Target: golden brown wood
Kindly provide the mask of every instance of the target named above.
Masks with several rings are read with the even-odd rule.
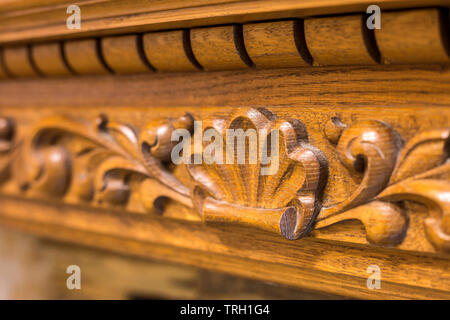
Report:
[[[246,55],[242,39],[242,26],[235,25],[231,26],[227,26],[208,28],[191,29],[191,43],[193,52],[195,57],[202,67],[206,70],[247,69],[251,63]]]
[[[377,63],[378,55],[375,48],[375,44],[371,42],[368,35],[369,31],[365,26],[365,21],[361,15],[353,15],[349,16],[343,16],[305,19],[305,33],[306,43],[316,65],[368,65]]]
[[[364,176],[360,185],[350,197],[335,206],[322,209],[318,217],[319,223],[315,226],[319,228],[344,219],[360,219],[364,224],[370,241],[378,244],[387,243],[398,243],[402,241],[407,229],[407,219],[400,207],[392,206],[392,202],[404,200],[410,200],[424,204],[428,209],[429,217],[424,221],[426,232],[431,243],[439,250],[448,250],[450,243],[450,237],[448,226],[448,200],[444,190],[450,190],[449,177],[449,167],[445,153],[446,144],[449,143],[450,129],[432,130],[421,133],[411,139],[397,157],[399,141],[394,132],[384,124],[377,122],[364,122],[353,126],[345,130],[339,140],[337,147],[341,161],[351,170],[355,172],[364,170]],[[388,202],[368,201],[375,196],[375,200],[390,201]],[[423,157],[428,159],[423,163],[419,160]],[[356,208],[345,212],[349,208]]]
[[[1,219],[2,224],[55,239],[74,242],[127,254],[191,264],[205,268],[237,274],[253,278],[358,298],[387,299],[449,299],[449,262],[445,258],[426,255],[410,255],[400,254],[389,250],[344,246],[339,243],[321,242],[308,238],[295,242],[273,237],[266,233],[255,232],[247,233],[246,229],[229,227],[213,228],[192,224],[187,228],[186,223],[174,220],[151,219],[142,217],[137,222],[129,215],[117,215],[104,212],[85,211],[78,207],[52,206],[43,202],[38,204],[22,199],[15,199],[2,196],[3,209]],[[382,271],[383,280],[381,290],[371,290],[367,288],[367,267],[373,264],[378,265]],[[25,223],[21,218],[26,211],[35,213],[33,221],[43,220],[45,211],[52,221],[58,221],[58,225],[42,223]],[[75,219],[81,228],[75,230],[63,226]],[[99,223],[98,219],[103,216],[112,218],[107,222]],[[13,210],[17,203],[21,203],[21,211]],[[114,235],[105,234],[105,230],[113,231]]]
[[[13,0],[2,0],[0,8],[0,12],[3,14],[16,11],[17,10],[25,10],[54,5],[63,4],[67,3],[67,0],[23,0],[19,1]]]
[[[374,4],[372,0],[313,0],[303,1],[281,0],[254,0],[250,1],[230,0],[197,0],[182,1],[162,0],[149,6],[148,0],[137,0],[130,2],[121,0],[89,1],[79,4],[83,15],[83,27],[78,30],[67,29],[65,22],[68,16],[66,12],[67,5],[58,5],[32,9],[36,4],[30,5],[29,0],[25,0],[25,4],[21,1],[15,5],[8,4],[5,8],[32,8],[21,11],[6,12],[0,20],[5,22],[0,27],[0,43],[46,40],[79,37],[88,37],[117,34],[186,28],[221,24],[242,23],[254,21],[282,19],[296,17],[308,17],[316,15],[342,14],[352,12],[364,12],[368,6]],[[448,7],[448,0],[379,0],[376,4],[380,6],[383,11],[395,9],[422,7]]]
[[[396,112],[400,109],[419,108],[420,112],[427,113],[425,106],[447,108],[450,103],[450,98],[447,93],[450,89],[450,74],[448,66],[404,66],[344,67],[329,67],[320,69],[310,68],[275,70],[260,70],[232,72],[208,72],[140,75],[133,77],[75,77],[68,79],[63,83],[58,79],[47,79],[43,82],[24,79],[20,81],[3,81],[0,87],[0,108],[14,107],[21,108],[25,106],[40,109],[56,105],[62,108],[83,108],[88,105],[123,108],[124,106],[150,108],[172,108],[213,107],[223,108],[252,106],[257,107],[278,106],[325,108],[359,110],[363,107],[385,113]],[[25,89],[27,94],[23,95]]]
[[[79,66],[81,77],[24,79],[18,77],[0,81],[0,223],[42,235],[141,256],[161,258],[287,284],[363,298],[449,298],[450,206],[449,195],[450,183],[450,71],[443,41],[438,39],[437,9],[420,10],[426,4],[415,2],[412,12],[386,11],[404,6],[404,1],[382,1],[382,29],[388,22],[396,39],[414,18],[424,17],[424,26],[417,28],[419,34],[399,39],[401,58],[390,64],[377,64],[380,45],[372,32],[365,27],[361,0],[327,2],[328,8],[321,2],[270,2],[271,7],[254,9],[267,1],[221,2],[159,2],[153,7],[139,0],[134,9],[126,2],[94,1],[83,2],[87,20],[81,31],[53,33],[73,38],[92,33],[90,40],[68,40],[58,61]],[[277,173],[267,176],[261,174],[262,162],[239,164],[171,163],[175,142],[170,139],[177,128],[192,134],[195,128],[198,135],[213,127],[225,149],[251,150],[258,140],[268,142],[269,136],[263,130],[234,147],[222,136],[226,129],[271,129],[280,129]],[[62,26],[51,22],[56,7],[25,7],[15,12],[0,11],[0,42],[7,34],[30,48]],[[157,59],[161,71],[184,71],[198,61],[206,70],[230,71],[83,76],[89,73],[109,73],[108,62],[118,72],[135,70],[126,63],[143,57],[144,50],[134,39],[151,30],[148,57],[156,52],[173,52]],[[281,70],[307,46],[320,67],[296,66]],[[367,266],[374,264],[382,268],[382,291],[367,289]],[[36,56],[25,50],[18,56],[24,65],[39,72]],[[306,46],[298,45],[301,26],[295,30],[292,20],[306,18]],[[194,158],[207,150],[206,142],[183,154]],[[425,53],[416,60],[404,63],[402,59],[415,51]],[[255,37],[247,44],[242,27]],[[204,16],[212,4],[216,16]],[[126,38],[106,39],[127,31]],[[384,22],[383,14],[399,16]],[[244,160],[250,160],[250,153],[244,152]],[[154,42],[160,49],[151,51]],[[252,50],[253,62],[246,52]]]
[[[449,22],[448,11],[436,9],[425,9],[423,10],[417,10],[382,13],[382,24],[381,29],[375,31],[375,36],[384,63],[418,63],[422,62],[433,63],[446,63],[450,62],[449,53]]]
[[[122,74],[131,73],[147,72],[151,71],[147,61],[145,59],[142,52],[142,38],[137,35],[127,35],[129,36],[111,37],[106,37],[101,40],[102,51],[106,64],[116,73]]]
[[[202,269],[180,264],[133,257],[88,247],[53,241],[2,227],[0,231],[0,282],[7,284],[2,291],[1,299],[140,299],[144,298],[149,299],[345,299],[344,297],[270,283]],[[82,272],[82,290],[67,290],[67,268],[71,265],[78,265]],[[34,276],[39,269],[39,277]]]
[[[286,21],[262,23],[250,24],[244,24],[243,29],[245,47],[250,58],[255,64],[256,68],[271,68],[296,67],[307,66],[311,64],[312,60],[307,48],[304,38],[303,21],[293,20],[295,21]]]
[[[348,16],[343,16],[305,19],[305,33],[306,43],[316,65],[368,65],[377,63],[372,52],[371,54],[370,49],[367,45],[368,41],[365,35],[368,32],[365,26],[365,21],[361,15],[352,15]]]
[[[70,185],[72,191],[66,196],[81,201],[90,201],[94,198],[101,204],[118,206],[127,204],[132,190],[123,179],[129,179],[132,173],[156,180],[151,190],[141,189],[141,194],[146,194],[147,202],[155,202],[162,197],[170,198],[198,211],[204,221],[233,222],[276,232],[289,239],[297,239],[308,234],[317,213],[323,183],[319,180],[324,177],[320,160],[324,155],[301,142],[307,138],[299,134],[303,125],[293,120],[276,122],[276,117],[266,110],[244,109],[236,112],[228,121],[228,128],[234,128],[235,122],[243,118],[253,124],[257,130],[267,129],[271,131],[279,130],[283,136],[281,140],[280,163],[270,163],[267,167],[263,163],[229,166],[188,165],[188,172],[194,181],[191,186],[183,184],[164,167],[161,160],[169,160],[173,144],[170,139],[172,130],[192,128],[193,124],[190,115],[173,121],[169,119],[170,127],[149,124],[138,136],[134,128],[121,123],[110,122],[100,118],[96,129],[70,117],[54,117],[45,119],[34,127],[19,149],[19,154],[10,165],[12,172],[20,188],[40,197],[64,197]],[[70,159],[70,151],[61,145],[39,144],[59,132],[90,140],[96,147],[79,142],[77,153],[84,153],[79,162]],[[71,180],[70,163],[81,171]],[[262,181],[261,170],[276,171]],[[115,132],[107,141],[103,135]],[[225,131],[218,130],[225,140]],[[231,178],[236,174],[246,178]],[[238,145],[239,149],[251,146]],[[120,135],[121,140],[116,140],[115,135]],[[123,176],[118,171],[128,172]],[[273,194],[278,189],[278,195]],[[230,148],[225,144],[224,149]],[[219,119],[212,119],[217,123]],[[94,191],[102,189],[100,193]]]
[[[73,41],[64,42],[64,52],[67,62],[72,70],[78,74],[105,74],[109,72],[102,60],[102,58],[99,53],[99,43],[94,39],[89,39],[85,40]]]
[[[189,30],[179,30],[175,31],[150,33],[144,34],[143,39],[143,44],[146,56],[157,71],[197,71],[200,67],[194,57],[190,45],[190,39]]]
[[[78,42],[85,47],[78,50],[76,45],[70,52],[70,59],[77,59],[77,64],[86,64],[84,74],[92,69],[94,73],[104,72],[114,66],[118,73],[145,72],[154,68],[151,64],[153,59],[159,71],[193,71],[202,68],[197,59],[202,60],[208,70],[244,69],[255,66],[247,51],[257,60],[260,68],[271,68],[309,66],[313,60],[309,50],[316,56],[315,66],[343,65],[371,65],[382,61],[373,30],[366,28],[366,19],[362,14],[321,18],[307,18],[305,32],[303,20],[292,20],[206,28],[188,29],[163,32],[147,33],[143,42],[140,34],[117,37],[108,37],[98,39],[103,45],[99,47],[97,40],[85,40]],[[395,17],[399,15],[403,19],[387,19],[389,24],[398,31],[384,31],[386,40],[383,45],[397,51],[397,55],[414,57],[408,62],[417,64],[448,63],[448,18],[444,9],[433,9],[421,10],[417,9],[410,11],[385,12],[388,17]],[[427,25],[415,24],[419,26],[415,38],[399,36],[425,13]],[[55,64],[63,65],[65,56],[60,57],[54,48]],[[22,68],[27,68],[28,60],[23,60],[25,64]],[[395,59],[391,63],[405,63]],[[378,39],[382,31],[377,30]],[[396,39],[401,39],[397,47]],[[420,54],[424,49],[428,54]],[[40,63],[32,59],[30,63]],[[428,42],[434,45],[428,46]],[[88,51],[88,57],[84,57]]]
[[[4,65],[3,51],[0,47],[0,79],[6,78],[7,76],[7,74],[5,70]]]
[[[30,55],[29,48],[25,46],[15,47],[5,48],[3,52],[3,56],[4,66],[8,72],[10,74],[15,77],[34,77],[38,75],[32,64],[32,62],[30,59]]]
[[[60,43],[48,43],[44,44],[37,44],[32,46],[32,57],[36,67],[42,75],[47,76],[64,76],[71,75],[71,73],[63,59],[62,53],[62,49]]]
[[[89,203],[95,207],[121,207],[131,212],[166,212],[161,198],[174,200],[166,211],[177,210],[181,213],[176,218],[209,222],[236,223],[279,233],[289,239],[296,239],[308,234],[318,212],[317,230],[350,219],[358,219],[365,225],[368,243],[389,246],[397,245],[408,250],[434,252],[433,247],[422,245],[428,241],[438,251],[448,251],[447,206],[444,195],[448,187],[447,145],[449,140],[448,117],[440,110],[440,126],[432,115],[421,114],[420,119],[434,125],[419,129],[410,128],[406,133],[400,123],[406,115],[405,111],[386,110],[384,117],[378,112],[375,119],[370,110],[361,111],[341,109],[339,113],[346,116],[339,121],[333,121],[342,133],[332,134],[340,138],[326,142],[330,135],[329,109],[316,110],[312,118],[303,111],[296,120],[293,110],[289,111],[289,120],[284,120],[266,109],[239,108],[226,117],[214,116],[195,118],[204,122],[205,128],[214,127],[220,135],[227,128],[246,128],[245,122],[256,128],[281,128],[279,164],[276,174],[261,178],[260,165],[230,166],[188,165],[172,171],[162,163],[168,160],[173,144],[170,140],[171,132],[178,128],[192,130],[192,117],[187,115],[174,119],[164,117],[160,120],[146,121],[137,127],[125,122],[108,121],[104,115],[94,122],[77,116],[53,116],[39,120],[27,133],[19,149],[11,148],[11,141],[5,140],[12,154],[4,160],[3,176],[12,176],[12,181],[6,185],[13,194],[25,192],[30,197],[63,198],[70,203]],[[399,203],[411,200],[426,205],[425,217],[408,227],[407,216],[412,211]],[[315,145],[309,146],[304,126],[314,125],[320,126],[315,132]],[[356,121],[349,116],[356,113],[374,120]],[[429,193],[422,191],[420,186],[429,184]],[[409,111],[411,117],[419,117],[414,108]],[[171,209],[177,203],[186,209]],[[327,182],[323,198],[320,188]],[[407,142],[402,148],[399,138]],[[326,171],[332,177],[326,181]],[[323,119],[316,123],[319,113]],[[400,184],[407,192],[396,187]],[[428,238],[419,235],[427,232]],[[306,120],[303,125],[298,119]],[[53,143],[57,137],[60,143]]]

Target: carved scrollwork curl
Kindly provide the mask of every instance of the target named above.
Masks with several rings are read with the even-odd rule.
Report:
[[[114,206],[126,204],[131,192],[127,179],[133,174],[143,176],[157,180],[160,184],[169,188],[174,185],[175,196],[180,189],[185,192],[178,197],[187,197],[188,189],[178,187],[181,185],[166,169],[158,158],[154,157],[152,153],[140,152],[140,144],[147,143],[144,136],[139,136],[135,128],[127,124],[110,121],[104,116],[100,116],[92,123],[87,121],[64,116],[57,116],[45,119],[33,128],[25,140],[18,156],[13,166],[14,177],[21,189],[51,197],[60,197],[75,198],[81,201],[94,201]]]
[[[399,149],[399,140],[398,136],[392,128],[383,122],[375,121],[361,121],[346,129],[342,134],[338,142],[337,151],[340,160],[345,167],[352,173],[357,176],[362,174],[362,179],[356,190],[343,202],[322,209],[320,217],[324,218],[363,204],[376,195],[385,188],[390,178],[395,165]]]
[[[44,119],[24,134],[23,140],[17,141],[15,122],[8,118],[0,118],[0,181],[14,179],[20,191],[33,195],[59,198],[71,202],[91,202],[101,206],[126,207],[132,199],[137,199],[144,211],[164,212],[163,204],[170,199],[186,207],[195,219],[210,223],[229,223],[254,227],[279,234],[290,240],[305,237],[313,228],[320,229],[345,220],[359,219],[365,227],[368,242],[385,246],[392,246],[401,243],[408,229],[409,218],[403,202],[410,201],[421,203],[428,209],[429,216],[424,222],[424,230],[436,250],[450,251],[450,160],[450,127],[421,132],[406,141],[403,147],[398,133],[387,123],[374,120],[357,121],[348,125],[335,116],[324,125],[324,133],[334,147],[342,166],[357,183],[357,187],[351,191],[344,201],[322,207],[322,196],[328,177],[328,163],[323,153],[309,142],[306,126],[298,119],[283,119],[263,108],[239,108],[225,118],[204,119],[202,131],[196,132],[193,115],[187,114],[174,118],[150,121],[140,130],[130,124],[113,121],[103,114],[93,121],[64,116],[57,116]],[[178,141],[173,141],[173,134],[180,131],[200,136],[200,147],[191,141],[194,147],[184,158],[193,161],[178,165],[169,162]],[[241,130],[244,135],[243,145],[236,144],[227,138],[227,130]],[[233,155],[224,162],[210,161],[221,155],[227,157],[227,151]],[[208,140],[218,142],[219,148],[211,150]],[[256,137],[247,137],[245,133],[251,129],[256,131]],[[243,155],[242,162],[238,161],[238,148]],[[199,156],[204,157],[200,163],[194,160]],[[252,147],[258,151],[253,159]]]
[[[422,203],[428,208],[429,216],[424,222],[424,227],[430,241],[438,250],[449,251],[450,245],[449,211],[450,195],[450,186],[448,182],[450,175],[450,164],[448,160],[448,151],[450,132],[449,128],[422,132],[410,139],[403,148],[399,148],[399,142],[398,135],[389,127],[378,122],[359,122],[343,131],[338,142],[337,150],[344,166],[354,173],[360,171],[364,172],[364,176],[355,192],[345,201],[329,208],[323,208],[317,219],[316,228],[322,228],[344,220],[357,219],[363,223],[366,229],[368,240],[373,243],[385,245],[395,245],[402,241],[408,226],[406,214],[399,204],[404,201],[412,201]],[[365,158],[364,165],[358,165],[358,158],[363,154]]]

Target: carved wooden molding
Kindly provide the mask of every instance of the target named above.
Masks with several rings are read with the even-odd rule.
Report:
[[[258,23],[252,23],[163,31],[140,34],[133,34],[76,40],[58,41],[35,44],[4,45],[0,51],[0,78],[45,77],[96,74],[122,74],[182,71],[253,69],[268,69],[294,67],[358,65],[395,64],[425,64],[429,63],[446,64],[450,63],[448,34],[449,22],[447,9],[432,8],[403,11],[383,12],[383,27],[375,31],[367,29],[363,14],[357,14],[310,18]],[[403,37],[406,32],[409,36]]]
[[[83,14],[83,27],[79,29],[68,29],[65,24],[67,6],[71,4],[64,0],[18,0],[2,2],[0,6],[0,43],[23,42],[34,40],[65,39],[75,37],[83,37],[120,34],[177,29],[192,27],[210,26],[212,17],[219,24],[244,23],[251,21],[255,21],[285,19],[293,17],[309,17],[313,15],[322,15],[339,14],[355,12],[365,12],[366,8],[374,3],[369,0],[338,0],[331,2],[327,0],[317,0],[313,2],[308,2],[285,0],[254,0],[250,1],[222,0],[211,0],[206,3],[200,0],[189,0],[180,2],[165,0],[150,4],[145,0],[136,0],[130,3],[119,0],[85,1],[77,2]],[[400,0],[380,0],[376,3],[383,10],[393,10],[423,7],[443,7],[448,6],[447,0],[429,0],[425,3],[420,1]]]
[[[401,242],[409,226],[406,202],[415,202],[424,205],[428,211],[428,216],[423,222],[427,237],[437,250],[448,252],[450,244],[449,192],[450,164],[448,160],[450,152],[450,127],[422,132],[405,142],[389,124],[378,120],[369,120],[346,123],[333,116],[323,127],[323,134],[335,147],[336,153],[341,163],[360,184],[353,193],[343,201],[323,206],[323,189],[327,183],[328,167],[327,160],[321,151],[309,142],[308,135],[300,119],[281,119],[266,109],[238,108],[227,118],[203,119],[203,128],[213,128],[221,134],[228,128],[280,129],[279,169],[275,175],[260,176],[260,164],[229,165],[183,164],[175,166],[168,161],[173,145],[171,135],[174,129],[193,130],[193,117],[188,114],[176,119],[153,120],[140,130],[130,125],[113,121],[102,115],[94,122],[67,116],[44,118],[27,131],[24,139],[15,138],[15,126],[12,118],[0,118],[0,180],[17,186],[17,192],[32,197],[59,198],[68,203],[89,203],[94,206],[124,207],[130,198],[138,199],[146,212],[159,213],[173,200],[194,212],[190,220],[202,220],[208,223],[230,223],[254,227],[278,233],[289,239],[296,239],[306,236],[313,228],[319,229],[350,219],[358,219],[364,224],[369,242],[377,245],[394,246]]]

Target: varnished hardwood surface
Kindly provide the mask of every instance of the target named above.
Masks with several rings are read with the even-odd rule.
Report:
[[[369,2],[364,0],[320,1],[159,1],[151,7],[144,1],[82,1],[83,29],[69,33],[62,22],[67,2],[52,0],[38,2],[0,2],[0,224],[38,235],[139,256],[173,261],[270,281],[357,298],[449,298],[450,208],[449,190],[450,168],[450,73],[448,1],[382,1],[382,30],[367,31],[362,15]],[[180,128],[192,133],[194,120],[200,120],[220,133],[227,128],[282,128],[280,170],[274,177],[262,178],[255,164],[217,167],[170,164],[171,132]],[[382,269],[382,290],[369,290],[366,285],[368,265],[376,264]]]
[[[37,41],[59,38],[85,37],[94,35],[104,35],[161,30],[221,24],[240,23],[252,21],[267,20],[330,14],[336,14],[356,12],[364,12],[368,6],[374,4],[369,0],[342,0],[338,1],[320,0],[309,0],[305,1],[289,0],[240,1],[234,0],[182,1],[167,0],[159,1],[150,7],[147,1],[142,0],[137,1],[99,0],[78,2],[85,20],[82,29],[76,31],[67,29],[64,22],[68,16],[65,11],[69,4],[65,1],[41,1],[37,2],[21,1],[16,4],[8,2],[4,4],[0,25],[0,43],[12,42]],[[376,3],[384,10],[406,8],[449,6],[449,0],[430,0],[426,2],[417,0],[381,0]],[[16,8],[17,11],[4,12]]]
[[[0,83],[2,115],[17,116],[19,135],[26,134],[21,125],[32,125],[34,121],[55,114],[75,114],[92,120],[100,113],[142,126],[152,118],[180,115],[188,109],[200,119],[212,114],[216,117],[226,117],[233,108],[251,106],[266,107],[280,116],[294,116],[306,123],[313,143],[323,149],[329,159],[334,159],[333,150],[325,146],[323,126],[329,117],[338,115],[346,122],[361,119],[384,120],[394,126],[405,140],[411,139],[416,131],[448,126],[448,113],[450,78],[448,67],[440,66],[379,66],[369,68],[353,67],[343,70],[339,68],[297,69],[199,73],[157,74],[109,77],[97,76],[77,78],[9,81]],[[313,237],[292,242],[270,234],[252,229],[229,227],[206,227],[201,224],[168,219],[162,220],[128,213],[91,210],[84,207],[61,206],[54,201],[39,202],[2,196],[2,221],[6,224],[47,236],[134,254],[171,260],[273,281],[360,298],[447,298],[449,289],[448,258],[444,255],[429,256],[434,251],[423,235],[413,233],[396,250],[367,246],[365,231],[359,223],[348,222],[313,231]],[[367,263],[381,264],[383,270],[391,270],[385,276],[385,291],[369,291],[365,286]],[[339,192],[327,192],[337,197],[346,195],[346,188],[354,188],[354,182],[338,165],[328,186]],[[411,222],[412,226],[421,226],[427,212],[416,206]],[[176,218],[177,208],[167,210],[168,217]],[[194,250],[187,255],[180,255],[188,249]],[[105,224],[105,218],[113,220]]]
[[[2,216],[1,221],[3,225],[54,239],[69,241],[126,254],[190,264],[213,270],[236,274],[252,278],[306,288],[350,297],[372,299],[448,299],[449,295],[449,260],[425,255],[406,255],[388,251],[354,246],[343,246],[338,243],[317,242],[305,239],[300,242],[294,242],[271,236],[267,233],[246,233],[246,229],[225,227],[213,228],[185,228],[181,222],[172,221],[170,226],[155,219],[147,231],[141,229],[146,238],[135,241],[138,235],[133,231],[133,238],[113,237],[97,232],[93,233],[47,224],[32,224]],[[369,275],[366,271],[368,266],[374,264],[381,267],[384,286],[379,290],[371,290],[367,288],[366,282]],[[48,206],[56,214],[76,212],[76,209]],[[158,225],[168,231],[164,239],[160,239],[155,228]],[[126,217],[122,217],[122,230],[130,230]],[[91,212],[85,212],[87,217]]]
[[[1,227],[0,232],[0,281],[2,288],[0,295],[1,299],[87,299],[91,300],[102,299],[120,300],[125,299],[262,299],[345,299],[344,297],[284,286],[279,284],[259,281],[184,265],[139,258],[84,246],[72,245],[65,242],[53,241]],[[81,290],[69,290],[66,283],[68,275],[67,268],[71,265],[78,265],[81,270]],[[39,270],[39,277],[34,276]]]
[[[412,10],[389,11],[383,12],[383,29],[369,30],[366,25],[366,16],[360,13],[322,17],[318,16],[301,19],[291,16],[289,20],[213,26],[129,35],[53,41],[40,44],[7,45],[0,47],[0,78],[50,77],[59,75],[126,74],[160,72],[267,69],[278,68],[320,66],[371,66],[379,64],[435,64],[448,65],[450,61],[449,13],[447,8],[433,8],[421,9],[417,8]],[[403,33],[409,33],[410,37],[403,37]]]
[[[421,107],[426,111],[428,106],[449,107],[450,71],[449,66],[435,65],[406,66],[344,67],[346,68],[331,67],[271,70],[257,70],[202,73],[181,73],[138,75],[107,77],[91,77],[52,79],[31,79],[11,80],[0,83],[0,106],[17,108],[28,107],[38,108],[47,107],[61,108],[80,107],[207,107],[232,107],[253,106],[270,107],[285,106],[311,108],[321,107],[326,108],[352,107],[357,108],[374,107],[387,108],[387,113],[395,107],[415,108]]]

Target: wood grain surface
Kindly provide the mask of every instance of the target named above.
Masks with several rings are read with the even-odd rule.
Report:
[[[4,78],[8,77],[7,76],[4,64],[4,53],[2,49],[0,47],[0,79]]]
[[[201,67],[193,55],[190,40],[190,30],[177,30],[175,31],[164,32],[146,33],[143,37],[143,45],[146,57],[150,61],[152,66],[159,71],[178,72],[189,71],[198,71]]]
[[[143,54],[142,47],[142,37],[139,35],[128,35],[130,36],[112,37],[101,38],[102,54],[107,65],[116,73],[138,73],[151,71],[151,67]]]
[[[73,41],[65,42],[63,49],[65,59],[67,59],[67,62],[71,69],[77,74],[105,74],[109,73],[108,67],[107,67],[99,50],[100,44],[98,40],[94,39],[89,39],[85,40]]]
[[[303,21],[298,20],[286,21],[251,24],[245,24],[243,28],[245,47],[250,58],[255,64],[256,68],[263,68],[292,67],[307,66],[311,64],[312,60],[305,43],[303,25]]]
[[[239,275],[261,280],[268,281],[351,297],[373,299],[448,299],[449,293],[449,260],[425,255],[405,255],[390,251],[371,249],[355,246],[343,246],[338,242],[334,243],[305,239],[299,242],[294,242],[265,234],[246,233],[245,229],[225,227],[210,228],[176,225],[174,220],[170,225],[156,220],[150,226],[147,218],[145,223],[135,224],[130,228],[131,217],[125,216],[119,217],[122,231],[133,230],[131,239],[126,236],[115,237],[97,232],[84,232],[80,230],[45,224],[24,222],[19,219],[8,219],[3,214],[1,221],[3,225],[47,237],[109,250],[125,254],[166,260]],[[368,266],[375,264],[381,268],[382,284],[381,290],[371,290],[367,288],[366,282],[369,275],[366,271]],[[41,207],[55,215],[64,216],[75,214],[77,209],[31,204],[33,208],[25,208],[34,212]],[[84,216],[91,221],[96,221],[88,216],[94,212],[86,212]],[[6,208],[17,203],[7,200]],[[93,227],[92,223],[82,224]],[[2,201],[8,199],[2,196]],[[165,231],[160,233],[160,228]]]
[[[49,0],[36,2],[0,3],[0,77],[7,77],[0,82],[0,223],[43,236],[142,257],[164,259],[268,281],[358,298],[449,298],[450,208],[450,108],[450,72],[448,38],[448,1],[379,1],[382,11],[381,30],[367,31],[363,14],[369,2],[364,0],[320,1],[160,1],[149,7],[146,1],[93,0],[79,2],[84,20],[82,30],[68,31],[64,24],[67,1]],[[262,178],[257,165],[176,165],[169,162],[174,145],[170,138],[177,128],[192,133],[195,119],[203,121],[206,127],[223,133],[227,129],[282,129],[278,174]],[[369,290],[366,285],[368,265],[378,265],[382,271],[382,290]],[[239,148],[252,148],[250,140]],[[204,144],[193,153],[204,151]]]
[[[322,72],[304,73],[302,69],[271,70],[160,75],[122,76],[117,78],[91,77],[67,79],[63,82],[49,79],[45,80],[12,81],[2,83],[0,87],[3,98],[2,115],[17,118],[20,135],[25,136],[27,131],[21,131],[23,126],[27,127],[57,112],[78,117],[81,109],[84,119],[94,121],[99,114],[106,114],[111,119],[129,123],[138,128],[144,128],[146,124],[154,120],[183,115],[188,110],[198,119],[226,119],[231,111],[239,107],[253,106],[267,108],[281,118],[297,118],[305,124],[312,144],[324,153],[329,162],[330,177],[324,195],[324,206],[344,200],[354,191],[359,182],[339,161],[336,148],[332,141],[328,141],[327,124],[332,117],[339,116],[342,122],[347,124],[356,123],[361,120],[377,120],[391,125],[406,143],[420,133],[435,129],[448,127],[447,106],[450,101],[448,96],[450,81],[448,69],[440,67],[426,67],[412,69],[405,66],[397,68],[378,66],[371,69],[354,67],[345,69],[321,68]],[[415,251],[435,252],[424,234],[423,222],[428,211],[420,207],[410,207],[418,214],[411,217],[410,230],[420,230],[406,236],[397,248]],[[320,238],[366,244],[366,234],[360,224],[342,223],[314,231],[314,236]],[[175,207],[166,209],[168,217],[200,220],[191,212]],[[128,210],[140,212],[143,208],[132,200],[128,205]],[[355,92],[355,81],[359,82],[361,91]],[[22,98],[20,94],[26,88],[28,95]],[[229,96],[229,92],[240,92]],[[34,112],[39,108],[39,116]],[[21,116],[16,116],[19,109]]]
[[[375,30],[376,41],[382,56],[384,63],[416,63],[425,60],[436,63],[448,63],[450,60],[449,55],[450,27],[448,10],[425,9],[400,12],[394,12],[383,14],[383,27],[379,30]]]
[[[191,30],[191,44],[194,55],[201,66],[206,70],[222,70],[245,69],[252,65],[245,51],[242,35],[242,26],[238,25],[234,25],[230,26],[225,26],[209,28],[199,28]]]
[[[67,108],[95,106],[100,109],[106,107],[165,107],[169,108],[182,107],[188,108],[195,107],[271,107],[288,106],[312,109],[320,107],[339,108],[346,108],[350,111],[368,107],[382,107],[388,112],[400,107],[411,108],[430,106],[447,107],[450,101],[448,96],[450,76],[448,66],[431,65],[402,66],[397,66],[293,68],[282,70],[264,70],[234,71],[203,73],[182,73],[133,75],[124,77],[73,77],[63,82],[59,79],[47,79],[43,81],[35,81],[23,79],[0,82],[0,107],[32,107],[36,108],[49,107]],[[27,95],[20,94],[26,89]]]
[[[48,43],[44,44],[34,45],[31,50],[32,50],[32,59],[35,63],[36,68],[38,69],[40,74],[46,76],[67,76],[72,74],[63,58],[62,48],[60,43]]]
[[[339,299],[347,299],[344,297],[288,286],[245,278],[219,272],[215,272],[186,265],[133,257],[88,247],[53,241],[2,227],[0,231],[0,281],[2,285],[1,298],[6,300],[29,299],[61,299],[65,300],[80,299],[96,300],[101,299],[207,299]],[[67,285],[67,267],[75,264],[81,268],[81,290],[68,290]],[[39,277],[34,276],[39,271]]]
[[[265,20],[283,19],[297,17],[302,18],[311,16],[360,12],[364,12],[368,6],[374,3],[370,0],[310,0],[306,1],[286,0],[243,1],[235,0],[210,0],[206,2],[201,0],[179,1],[163,0],[149,6],[146,0],[131,1],[113,0],[107,0],[83,1],[78,3],[83,13],[83,27],[79,30],[71,30],[66,27],[66,9],[70,3],[62,1],[21,1],[13,4],[9,1],[0,8],[2,12],[0,16],[0,43],[6,43],[51,40],[65,38],[83,37],[186,28],[221,24],[242,23]],[[420,0],[381,0],[376,3],[384,10],[421,7],[448,7],[449,0],[429,0],[425,2]]]
[[[26,47],[4,46],[6,68],[9,63],[16,72],[11,71],[11,76],[29,76],[34,73],[42,74],[37,66],[58,65],[58,72],[50,72],[45,75],[66,75],[67,69],[75,74],[99,74],[109,71],[119,73],[168,72],[227,70],[254,68],[279,68],[341,65],[345,66],[358,65],[370,66],[376,64],[446,64],[450,61],[449,48],[449,18],[448,9],[441,8],[383,12],[383,27],[379,30],[369,30],[366,26],[367,15],[361,14],[341,15],[290,20],[239,24],[107,37],[64,42],[62,54],[57,49],[61,42],[50,42],[42,44],[30,44]],[[17,52],[17,58],[11,56],[11,52]],[[42,48],[52,48],[52,52],[46,51]],[[404,37],[404,32],[413,36]],[[7,59],[17,59],[8,63]],[[49,60],[48,54],[55,59]]]
[[[377,63],[372,54],[373,49],[366,39],[365,33],[368,32],[362,15],[345,16],[305,19],[305,37],[308,48],[314,60],[317,65],[368,65]]]
[[[8,73],[14,77],[34,77],[38,75],[34,67],[30,58],[30,51],[29,47],[25,46],[21,46],[17,47],[11,47],[4,50],[3,55],[4,66]]]

